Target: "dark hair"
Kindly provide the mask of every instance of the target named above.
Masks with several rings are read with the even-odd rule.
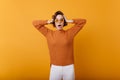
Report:
[[[52,23],[55,28],[55,20],[57,15],[63,15],[61,16],[65,15],[62,13],[64,12],[59,11],[55,12],[56,13],[52,16],[53,22]],[[67,23],[64,17],[64,26],[67,26]]]

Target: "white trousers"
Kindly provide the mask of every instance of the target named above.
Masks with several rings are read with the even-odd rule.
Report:
[[[53,65],[52,63],[50,71],[50,75],[49,80],[75,80],[74,66],[74,64],[69,65],[65,66],[61,66]]]

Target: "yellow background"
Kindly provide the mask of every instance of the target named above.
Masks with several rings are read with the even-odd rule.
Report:
[[[49,66],[49,53],[45,37],[38,31],[32,26],[32,21],[38,19],[51,19],[51,16],[58,10],[62,10],[68,19],[77,18],[83,18],[87,19],[87,23],[84,27],[75,38],[74,50],[75,52],[74,56],[75,58],[75,62],[76,80],[95,80],[112,79],[117,80],[115,79],[120,79],[120,1],[118,0],[0,0],[0,80],[4,79],[21,80],[48,80],[50,67]],[[50,24],[46,27],[53,29],[53,28]],[[67,28],[71,28],[70,24]]]

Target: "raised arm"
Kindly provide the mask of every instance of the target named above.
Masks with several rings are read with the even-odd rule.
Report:
[[[45,36],[46,36],[46,34],[51,30],[46,27],[44,26],[51,23],[50,20],[34,20],[32,24],[33,24],[34,27],[38,30]]]
[[[86,20],[84,19],[71,19],[73,20],[68,20],[69,22],[75,24],[73,27],[67,30],[68,32],[71,36],[75,36],[83,27],[86,23]]]
[[[80,27],[80,30],[86,23],[86,19],[73,19],[73,23],[76,25],[73,26],[77,27]]]

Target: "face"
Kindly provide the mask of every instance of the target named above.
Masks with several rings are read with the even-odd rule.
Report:
[[[64,24],[64,17],[61,15],[57,15],[55,21],[55,25],[58,30],[61,30],[63,28]]]

